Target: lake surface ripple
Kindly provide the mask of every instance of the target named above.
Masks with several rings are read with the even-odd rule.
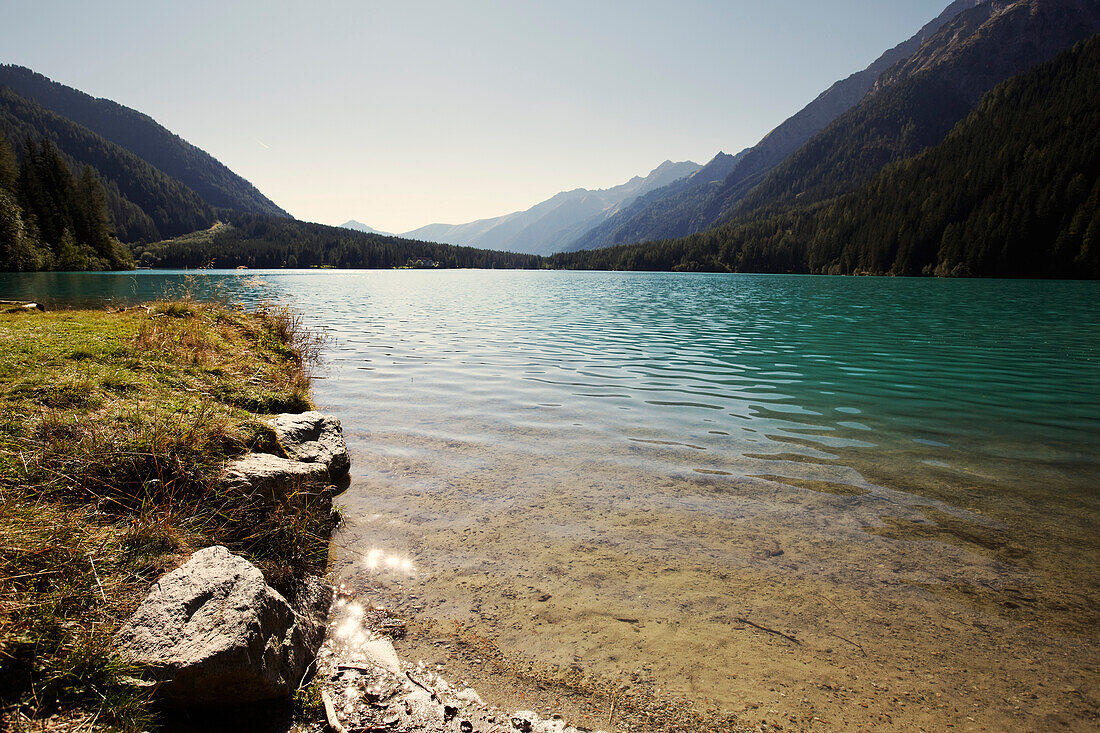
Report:
[[[317,402],[341,418],[353,455],[353,479],[333,559],[342,578],[416,621],[405,650],[490,687],[499,674],[444,651],[479,639],[506,659],[581,690],[619,689],[640,711],[650,700],[682,701],[700,715],[786,720],[796,727],[827,719],[832,728],[1007,728],[1096,725],[1100,560],[1100,285],[1094,283],[725,275],[459,271],[213,272],[188,286],[250,303],[269,298],[289,303],[332,336]],[[182,273],[0,276],[3,298],[132,300],[180,287]]]

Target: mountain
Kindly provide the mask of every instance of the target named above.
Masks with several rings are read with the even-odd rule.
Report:
[[[99,99],[51,80],[26,68],[13,65],[0,65],[0,84],[51,111],[80,125],[123,148],[192,189],[210,207],[241,212],[290,216],[262,194],[251,184],[202,150],[164,128],[149,116],[107,99]]]
[[[355,220],[350,220],[339,226],[343,228],[366,233],[377,234],[385,236],[394,236],[393,234],[374,229],[371,227]]]
[[[646,199],[608,219],[585,233],[567,247],[567,251],[603,247],[615,244],[686,235],[713,225],[722,211],[738,194],[743,195],[769,171],[839,116],[856,105],[873,86],[881,74],[917,51],[925,41],[962,12],[973,8],[985,0],[956,0],[912,37],[884,53],[867,68],[833,84],[805,107],[773,130],[754,146],[740,153],[719,185],[710,179],[696,181],[693,185],[669,187],[654,192]],[[720,203],[716,214],[714,202]]]
[[[214,212],[193,190],[129,151],[103,138],[87,128],[49,110],[7,88],[0,87],[0,134],[25,156],[27,141],[48,140],[57,148],[61,156],[75,172],[85,165],[95,168],[105,188],[107,204],[118,237],[125,242],[151,241],[209,227],[215,219]]]
[[[701,168],[698,164],[690,161],[678,162],[665,161],[645,177],[636,176],[625,183],[608,189],[590,190],[581,188],[560,193],[524,211],[458,225],[433,224],[402,234],[403,237],[467,245],[488,249],[536,254],[547,254],[559,250],[642,194],[688,176]]]
[[[217,224],[205,231],[192,233],[170,240],[134,247],[140,265],[155,267],[231,267],[268,268],[291,267],[376,268],[413,267],[533,269],[541,266],[541,259],[535,256],[397,238],[267,215],[232,214],[227,222]]]
[[[528,268],[541,266],[540,257],[404,239],[294,220],[209,155],[172,134],[141,113],[56,84],[21,67],[1,67],[0,84],[0,270],[83,270],[132,268],[136,262],[149,267],[440,267]],[[163,169],[161,165],[197,186],[197,190]],[[11,87],[37,95],[33,100]],[[353,221],[348,226],[366,226]]]
[[[997,86],[939,143],[910,158],[888,166],[851,193],[810,204],[799,203],[762,215],[758,213],[686,238],[555,255],[550,264],[559,267],[611,269],[656,269],[807,273],[1100,278],[1100,34],[1054,58]]]
[[[886,71],[860,103],[840,117],[784,161],[747,195],[728,187],[707,205],[715,220],[727,220],[758,208],[799,202],[805,204],[852,190],[890,163],[909,157],[938,142],[962,119],[993,86],[1046,60],[1100,31],[1100,3],[1095,0],[990,0],[962,13],[929,38],[917,52]]]
[[[711,161],[691,175],[637,197],[582,234],[574,241],[563,247],[561,251],[573,251],[608,245],[603,243],[628,242],[652,237],[653,232],[663,230],[666,223],[679,220],[683,214],[682,205],[707,194],[722,183],[749,150],[733,155],[720,152]]]

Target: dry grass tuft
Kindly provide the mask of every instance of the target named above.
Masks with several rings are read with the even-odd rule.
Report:
[[[256,312],[186,300],[161,302],[117,313],[91,311],[0,314],[0,714],[6,723],[55,715],[121,730],[147,730],[152,723],[146,693],[125,683],[130,668],[111,651],[111,637],[154,580],[194,548],[218,542],[251,556],[273,582],[288,582],[303,571],[323,569],[333,519],[330,508],[307,494],[295,494],[274,508],[222,490],[215,477],[226,458],[252,450],[273,450],[274,433],[257,415],[309,409],[310,371],[320,358],[321,340],[303,329],[301,319],[285,308],[270,305]]]

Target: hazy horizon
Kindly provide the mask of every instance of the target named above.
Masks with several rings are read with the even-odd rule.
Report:
[[[462,4],[329,2],[308,9],[287,3],[191,3],[184,7],[121,1],[108,7],[49,1],[9,8],[0,61],[26,66],[63,84],[134,107],[217,158],[299,219],[338,225],[353,219],[383,231],[406,232],[431,223],[457,224],[520,211],[563,190],[606,188],[647,173],[665,160],[707,162],[720,150],[733,154],[752,144],[838,79],[861,69],[940,13],[949,0],[917,0],[902,7],[870,0],[824,2],[629,4],[558,2],[551,8],[481,0]]]

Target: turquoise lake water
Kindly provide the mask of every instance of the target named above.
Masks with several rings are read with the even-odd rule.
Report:
[[[193,289],[201,298],[212,293],[248,304],[270,299],[289,303],[334,336],[333,364],[337,395],[361,388],[373,394],[409,382],[396,399],[438,400],[454,388],[470,399],[482,394],[489,412],[516,411],[513,420],[551,400],[603,415],[581,428],[648,432],[721,450],[750,433],[787,437],[824,432],[824,446],[838,440],[924,446],[931,462],[968,464],[975,457],[1096,472],[1100,442],[1100,284],[1086,282],[828,278],[808,276],[432,271],[209,271],[199,275],[167,271],[104,274],[0,274],[0,294],[8,298],[36,298],[48,304],[130,302]]]
[[[966,680],[961,672],[920,667],[922,659],[955,659],[957,669],[991,669],[988,690],[968,697],[987,723],[1022,720],[1005,700],[1027,693],[1036,669],[1078,693],[1033,704],[1035,715],[1073,714],[1086,721],[1096,703],[1097,539],[1100,512],[1100,283],[1076,282],[844,278],[802,276],[474,271],[143,271],[111,274],[0,274],[0,297],[57,304],[121,304],[191,289],[197,296],[287,303],[331,337],[316,401],[341,418],[353,453],[353,478],[334,562],[341,577],[425,622],[478,623],[507,654],[613,677],[629,667],[645,694],[718,705],[790,687],[825,712],[833,704],[808,680],[834,676],[854,688],[877,676],[929,700],[924,718],[882,702],[897,720],[936,726]],[[784,649],[768,634],[748,635],[739,618],[790,631],[803,645]],[[734,673],[733,658],[766,660],[768,672],[750,680]],[[935,640],[920,631],[929,625],[948,629]],[[898,658],[920,672],[894,674]]]

